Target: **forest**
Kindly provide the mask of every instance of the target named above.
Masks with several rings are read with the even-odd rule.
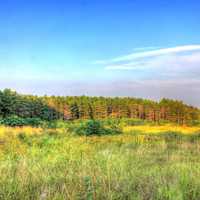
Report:
[[[132,118],[145,120],[157,122],[161,121],[165,121],[174,122],[178,124],[185,124],[199,120],[200,116],[200,111],[198,108],[184,104],[182,101],[174,100],[163,98],[158,102],[150,100],[138,98],[126,97],[99,97],[77,96],[43,96],[23,95],[9,89],[5,89],[2,91],[0,91],[0,118],[6,118],[12,116],[17,116],[23,118],[38,118],[42,120],[52,121],[53,120],[65,120],[88,119],[96,119],[119,118]]]

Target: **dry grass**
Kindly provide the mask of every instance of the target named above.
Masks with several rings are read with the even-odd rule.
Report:
[[[200,151],[200,144],[199,140],[193,141],[177,139],[166,140],[161,134],[149,135],[148,132],[155,133],[168,132],[176,130],[184,134],[191,134],[196,133],[199,129],[195,127],[173,127],[168,125],[166,126],[146,126],[124,127],[125,133],[120,135],[95,137],[74,136],[61,129],[55,130],[28,127],[24,128],[0,128],[1,138],[4,142],[0,148],[0,200],[6,200],[22,199],[27,200],[63,200],[61,199],[80,200],[123,199],[144,200],[195,200],[200,199],[200,159],[199,155]],[[132,130],[138,130],[144,134],[132,135]]]
[[[143,133],[150,134],[148,133],[158,134],[168,132],[176,132],[184,134],[193,134],[199,132],[200,132],[200,127],[183,126],[179,126],[173,125],[167,124],[169,125],[155,126],[146,125],[138,126],[128,126],[123,128],[123,131],[126,133],[132,131],[139,131]]]

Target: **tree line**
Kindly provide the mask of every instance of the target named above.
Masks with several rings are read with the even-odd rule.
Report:
[[[157,102],[150,100],[138,98],[122,97],[124,98],[117,97],[113,98],[109,97],[99,97],[77,96],[45,96],[21,95],[16,92],[9,89],[4,89],[6,90],[0,91],[0,117],[5,118],[13,115],[18,116],[24,118],[39,118],[42,120],[56,120],[60,119],[64,120],[87,119],[121,118],[134,118],[158,122],[162,120],[173,122],[180,124],[184,124],[191,121],[199,120],[200,116],[200,111],[198,108],[184,104],[182,101],[173,100],[169,99],[163,99],[159,102]]]

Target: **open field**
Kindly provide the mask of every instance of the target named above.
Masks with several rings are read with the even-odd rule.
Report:
[[[186,127],[168,125],[158,126],[143,125],[141,126],[127,126],[123,127],[123,133],[118,135],[94,136],[89,137],[73,135],[68,129],[64,128],[50,129],[25,127],[23,128],[16,128],[0,127],[0,199],[5,200],[18,199],[16,200],[29,199],[37,200],[55,199],[59,200],[64,199],[106,199],[161,200],[195,200],[200,199],[200,142],[200,127]]]
[[[89,0],[0,0],[0,161],[0,200],[200,200],[200,11],[200,0]]]

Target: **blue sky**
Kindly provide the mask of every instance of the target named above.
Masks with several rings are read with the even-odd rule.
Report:
[[[131,96],[149,98],[158,100],[163,97],[181,99],[190,104],[200,106],[200,78],[200,28],[199,24],[200,18],[200,2],[193,0],[188,1],[178,0],[125,0],[121,1],[111,0],[23,0],[7,0],[0,3],[0,88],[12,88],[22,93],[66,95],[76,95]]]

